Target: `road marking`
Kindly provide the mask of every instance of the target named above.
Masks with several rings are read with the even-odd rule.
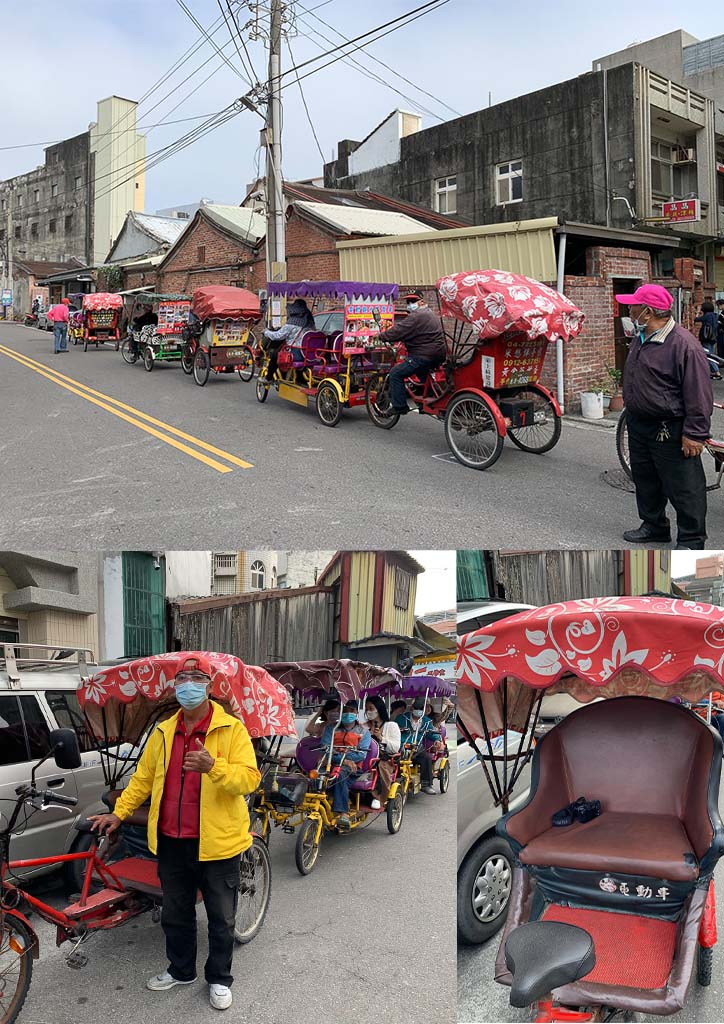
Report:
[[[0,344],[0,352],[24,366],[45,377],[52,382],[112,414],[221,473],[232,472],[232,468],[214,460],[131,416],[109,404],[113,400],[104,395],[106,402],[95,398],[92,394],[103,394],[87,387],[89,393],[78,389],[86,387],[68,377],[58,379],[64,376],[48,370],[40,364],[33,365],[35,361],[22,356]],[[140,417],[159,424],[170,432],[184,437],[203,448],[214,451],[223,457],[245,468],[251,468],[251,464],[238,459],[165,424],[118,402],[119,406],[130,409]],[[64,381],[73,381],[74,387]]]
[[[230,467],[222,465],[158,432],[137,421],[139,419],[162,428],[168,433],[184,439],[204,450],[220,457],[238,467],[246,469],[253,468],[253,464],[174,427],[112,397],[44,365],[31,358],[0,345],[0,351],[4,354],[91,402],[184,452],[189,454],[220,472],[231,472]],[[125,415],[117,409],[125,410],[137,419]],[[111,403],[119,409],[112,408],[104,403]],[[95,398],[101,398],[103,402],[98,402]]]

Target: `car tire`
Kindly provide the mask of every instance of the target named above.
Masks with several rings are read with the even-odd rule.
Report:
[[[505,841],[495,836],[488,836],[480,841],[469,853],[458,871],[457,884],[457,908],[458,938],[461,943],[469,945],[478,945],[492,938],[505,923],[512,881],[513,859],[510,849]],[[487,898],[485,892],[486,887],[488,891]]]

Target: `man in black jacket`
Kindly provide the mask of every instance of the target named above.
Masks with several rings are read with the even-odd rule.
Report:
[[[408,315],[379,336],[387,342],[403,342],[408,352],[408,357],[389,372],[389,387],[391,403],[391,412],[403,415],[409,412],[404,382],[408,378],[417,373],[423,374],[444,362],[447,352],[445,339],[440,319],[422,300],[418,292],[409,292],[405,297]]]
[[[644,284],[631,295],[616,295],[616,301],[629,307],[636,334],[631,343],[624,372],[624,389],[631,466],[641,526],[623,533],[624,540],[635,543],[661,544],[671,541],[670,525],[666,513],[667,500],[674,506],[677,518],[677,548],[704,549],[706,538],[706,479],[700,456],[705,442],[709,438],[713,396],[706,353],[696,338],[674,320],[672,313],[673,298],[666,289],[658,285]]]

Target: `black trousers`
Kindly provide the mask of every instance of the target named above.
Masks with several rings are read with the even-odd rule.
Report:
[[[662,426],[661,422],[640,420],[627,415],[631,468],[640,518],[653,532],[664,535],[669,532],[669,521],[666,514],[667,501],[671,502],[676,512],[678,533],[677,541],[680,545],[694,549],[703,549],[706,541],[706,519],[707,505],[706,482],[701,456],[685,458],[681,450],[682,420],[667,421],[670,437],[662,442],[656,439]]]
[[[158,872],[163,892],[161,923],[166,937],[166,951],[169,962],[169,973],[179,980],[193,980],[196,976],[197,934],[196,905],[197,890],[201,890],[208,919],[208,939],[209,953],[204,972],[207,983],[231,986],[233,979],[231,970],[234,947],[234,930],[240,882],[240,855],[228,859],[199,862],[198,857],[198,839],[174,839],[158,834]]]
[[[427,787],[432,786],[433,780],[433,775],[432,760],[429,754],[420,748],[415,754],[412,759],[413,764],[419,765],[420,769],[422,786]]]

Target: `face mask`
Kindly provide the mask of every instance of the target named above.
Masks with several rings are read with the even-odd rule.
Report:
[[[378,719],[378,714],[377,710],[371,709],[372,710],[367,710],[366,715],[367,720],[372,721]]]
[[[178,702],[184,709],[191,710],[201,705],[207,697],[207,685],[189,682],[185,682],[175,686],[175,695]]]
[[[356,713],[350,712],[345,712],[342,716],[341,721],[342,725],[349,727],[356,723],[357,717]]]
[[[416,302],[411,302],[413,303],[407,303],[406,306],[408,312],[414,311],[418,309],[420,305]]]
[[[637,334],[641,334],[644,330],[648,324],[648,320],[645,322],[640,321],[638,318],[633,318],[632,322],[634,329]],[[638,315],[641,316],[642,312]]]
[[[423,712],[419,710],[416,710],[412,712],[412,717],[415,719],[421,719],[423,715]]]

